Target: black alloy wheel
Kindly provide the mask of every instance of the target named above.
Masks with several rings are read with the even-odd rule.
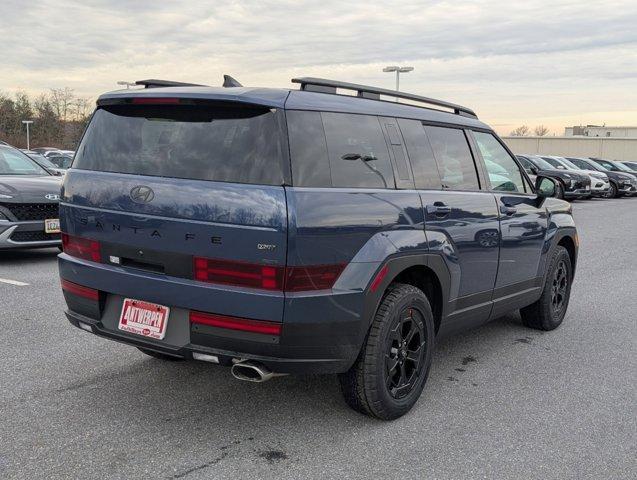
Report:
[[[388,391],[393,398],[399,399],[404,397],[411,392],[422,374],[422,366],[424,362],[425,341],[424,320],[422,314],[416,309],[410,306],[404,309],[396,319],[386,342],[385,363],[386,361],[385,381]]]
[[[558,264],[553,277],[551,289],[551,303],[554,315],[559,316],[566,302],[569,283],[568,272],[565,262],[562,259]]]

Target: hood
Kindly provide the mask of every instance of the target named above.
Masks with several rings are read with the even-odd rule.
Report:
[[[45,203],[58,200],[60,193],[62,177],[44,176],[0,175],[0,202],[7,203],[30,203],[32,202]],[[47,198],[46,195],[58,195],[57,200],[55,197]]]
[[[610,178],[616,180],[616,181],[623,180],[634,180],[636,177],[631,174],[627,172],[606,171],[602,173],[604,173]]]

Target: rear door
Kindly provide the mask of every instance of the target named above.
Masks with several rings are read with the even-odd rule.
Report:
[[[483,322],[488,318],[491,308],[490,302],[497,274],[500,229],[497,209],[494,194],[482,191],[477,168],[471,152],[465,132],[461,129],[443,126],[423,125],[420,121],[400,119],[399,123],[407,148],[424,209],[426,232],[430,251],[441,253],[451,273],[449,329]]]
[[[500,214],[501,235],[502,239],[495,296],[504,296],[533,286],[538,275],[539,264],[548,225],[548,216],[544,206],[537,207],[536,196],[532,191],[529,183],[523,174],[522,169],[497,138],[491,132],[473,131],[472,136],[486,172],[487,182],[486,188],[495,194]]]
[[[278,112],[263,107],[206,105],[125,105],[105,106],[97,110],[77,152],[73,167],[66,175],[62,207],[62,229],[65,233],[100,241],[102,248],[102,263],[166,281],[165,303],[202,308],[219,313],[258,319],[282,320],[283,294],[266,276],[275,270],[268,267],[285,267],[287,242],[287,213],[284,186],[290,175]],[[196,257],[216,260],[214,268],[202,261],[195,261]],[[201,280],[191,286],[192,295],[183,293],[191,280]],[[253,291],[248,303],[242,296],[243,291]],[[118,290],[119,286],[105,286],[106,291]],[[201,286],[210,285],[203,296]]]

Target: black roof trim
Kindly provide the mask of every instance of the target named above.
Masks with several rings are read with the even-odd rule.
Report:
[[[292,78],[292,83],[297,83],[301,84],[301,90],[312,91],[320,91],[326,93],[334,93],[337,88],[356,91],[359,97],[368,98],[379,100],[381,95],[385,95],[409,100],[435,106],[446,108],[452,110],[455,114],[477,119],[478,118],[474,111],[466,107],[452,103],[427,97],[392,90],[326,79],[308,77]]]
[[[146,88],[174,87],[202,87],[207,85],[179,82],[166,80],[152,79],[142,80],[134,82],[137,85],[142,85]]]

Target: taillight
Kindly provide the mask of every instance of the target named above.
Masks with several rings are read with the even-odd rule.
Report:
[[[79,258],[96,262],[101,262],[100,244],[98,241],[74,236],[63,233],[61,234],[63,251],[69,255]]]
[[[100,252],[100,242],[86,238],[78,237],[64,233],[62,235],[62,250],[67,254],[73,257],[82,258],[85,260],[91,260],[94,262],[102,262],[102,256]]]
[[[280,267],[223,260],[194,257],[194,279],[205,282],[250,287],[268,290],[296,292],[301,291],[331,289],[346,265],[341,264],[335,265],[321,265],[297,267]]]
[[[99,300],[99,291],[94,289],[73,283],[63,279],[61,279],[61,285],[63,290],[75,295],[77,295],[95,301]]]
[[[249,287],[271,290],[283,290],[284,269],[281,267],[270,266],[223,260],[195,257],[194,262],[194,276],[196,280],[207,282]]]
[[[276,322],[248,319],[230,316],[215,314],[191,311],[189,315],[190,319],[190,323],[195,324],[207,325],[213,327],[257,333],[271,335],[280,335],[281,331],[281,323]]]
[[[288,267],[286,270],[285,290],[292,292],[314,290],[319,290],[330,289],[334,284],[343,270],[345,265],[339,264],[335,265],[324,265]]]

